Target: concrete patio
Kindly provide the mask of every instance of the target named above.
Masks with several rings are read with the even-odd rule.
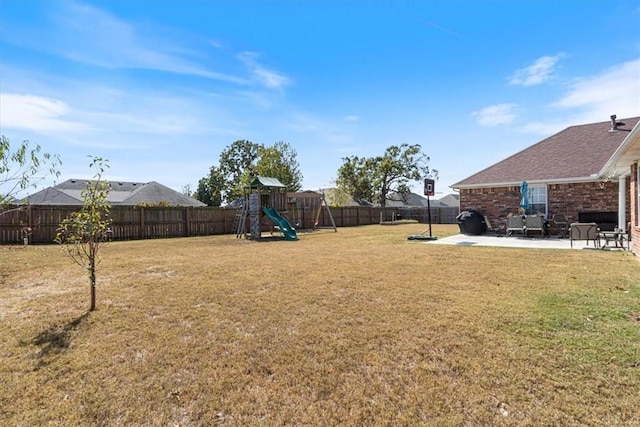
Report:
[[[470,235],[458,234],[455,235],[430,241],[424,241],[425,244],[446,245],[473,246],[504,247],[522,248],[543,249],[567,249],[581,250],[585,249],[592,250],[601,250],[604,240],[600,241],[600,248],[595,248],[593,241],[588,242],[584,241],[574,241],[572,249],[570,240],[567,238],[547,237],[541,238],[514,236],[507,237],[503,235],[488,234],[484,235]],[[603,250],[624,250],[620,248],[606,247]]]

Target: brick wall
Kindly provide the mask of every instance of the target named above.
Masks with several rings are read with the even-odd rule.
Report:
[[[472,189],[460,189],[460,211],[469,210],[476,210],[482,213],[488,217],[494,227],[498,228],[505,225],[507,216],[511,213],[517,213],[520,201],[520,186],[510,186],[508,187],[476,188]]]
[[[613,182],[598,182],[559,184],[551,184],[547,186],[548,217],[552,218],[554,214],[561,214],[566,216],[569,222],[578,221],[578,212],[613,211],[618,212],[618,181]],[[460,189],[460,210],[478,210],[488,217],[494,228],[504,228],[508,214],[517,214],[520,201],[520,185],[500,187],[467,189]],[[630,207],[630,197],[628,191],[626,207]]]

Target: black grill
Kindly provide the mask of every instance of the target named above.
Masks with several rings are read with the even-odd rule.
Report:
[[[487,227],[485,219],[483,214],[477,211],[471,210],[463,211],[456,217],[460,230],[460,232],[466,235],[479,235],[487,233]]]

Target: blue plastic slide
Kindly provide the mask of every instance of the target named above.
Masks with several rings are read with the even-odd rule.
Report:
[[[261,209],[273,223],[274,222],[279,227],[283,234],[286,240],[298,240],[296,231],[290,224],[287,219],[283,217],[273,208],[265,208],[267,207]]]

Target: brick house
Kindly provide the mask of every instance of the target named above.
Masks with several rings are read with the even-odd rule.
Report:
[[[537,143],[453,185],[460,193],[460,210],[477,210],[485,214],[495,226],[504,227],[508,215],[518,213],[521,198],[520,187],[522,181],[527,181],[529,206],[527,213],[542,213],[551,218],[556,214],[565,215],[570,222],[599,217],[611,228],[629,222],[633,214],[629,208],[632,194],[637,206],[637,174],[631,173],[637,166],[637,142],[639,117],[617,120],[613,115],[610,121],[572,126]],[[615,166],[619,164],[628,166],[623,171]],[[631,141],[632,135],[635,139],[635,146]],[[627,146],[627,151],[620,151]]]
[[[611,157],[603,169],[604,175],[620,181],[629,181],[628,196],[621,198],[621,200],[630,201],[629,206],[628,215],[624,219],[630,223],[631,242],[630,243],[631,249],[635,255],[640,256],[640,124],[635,126],[623,143]]]

